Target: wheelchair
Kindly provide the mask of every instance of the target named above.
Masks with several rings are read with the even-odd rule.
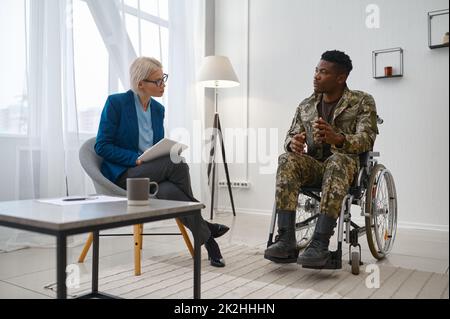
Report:
[[[358,175],[343,201],[341,212],[338,222],[338,241],[337,250],[331,253],[331,258],[325,266],[318,268],[303,266],[303,268],[318,269],[342,269],[342,248],[344,240],[349,246],[349,262],[352,274],[359,276],[361,263],[361,246],[358,241],[360,237],[366,235],[369,248],[374,258],[382,261],[392,250],[396,236],[397,226],[397,197],[394,179],[390,171],[383,165],[378,163],[379,152],[368,152],[360,155],[360,170]],[[298,252],[306,248],[312,239],[317,219],[320,213],[321,187],[303,187],[300,191],[296,215],[296,235]],[[361,216],[365,218],[365,226],[360,226],[353,222],[351,212],[352,205],[361,206]],[[274,236],[277,215],[274,207],[267,246],[268,248],[278,240],[278,236]],[[272,260],[281,263],[292,263],[297,261],[289,260]]]

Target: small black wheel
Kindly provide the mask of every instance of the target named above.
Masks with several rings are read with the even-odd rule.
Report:
[[[360,273],[360,256],[359,252],[352,252],[351,259],[351,271],[353,275],[359,275]]]

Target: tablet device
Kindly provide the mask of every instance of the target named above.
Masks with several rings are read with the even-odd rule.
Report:
[[[142,154],[138,159],[144,162],[148,162],[157,159],[161,157],[168,156],[172,153],[173,154],[179,155],[188,148],[188,146],[178,142],[165,138],[159,142]]]

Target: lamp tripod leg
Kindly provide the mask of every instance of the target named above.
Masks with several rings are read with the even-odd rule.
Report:
[[[219,116],[217,114],[218,120],[217,118],[218,126],[218,131],[221,141],[222,154],[224,165],[227,182],[228,189],[230,197],[232,208],[233,214],[236,218],[236,214],[234,202],[231,185],[230,176],[227,162],[226,158],[226,154],[224,142],[221,125]]]
[[[210,185],[210,180],[213,167],[215,163],[216,146],[217,138],[217,128],[218,118],[218,114],[216,113],[214,120],[213,132],[211,138],[211,145],[210,156],[208,164],[208,168],[207,172],[208,178],[208,182]]]
[[[213,134],[211,140],[212,142],[210,154],[210,161],[208,165],[208,180],[210,180],[211,172],[212,174],[212,181],[211,185],[212,189],[211,194],[211,202],[210,215],[210,219],[213,220],[214,216],[214,203],[216,187],[216,182],[215,184],[217,167],[216,162],[216,146],[218,135],[218,130],[219,116],[217,112],[215,115],[214,121]]]

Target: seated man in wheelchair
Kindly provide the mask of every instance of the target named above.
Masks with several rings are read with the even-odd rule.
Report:
[[[340,215],[343,201],[348,192],[359,169],[359,155],[372,150],[378,133],[376,104],[372,96],[360,91],[353,91],[348,88],[346,82],[353,68],[351,58],[341,51],[327,51],[323,55],[316,69],[314,80],[314,94],[300,104],[286,139],[285,147],[286,153],[280,156],[276,185],[276,212],[278,216],[278,241],[265,250],[265,258],[273,261],[294,260],[305,267],[323,267],[331,257],[331,252],[327,249]],[[320,212],[311,243],[299,257],[295,232],[296,211],[300,189],[303,187],[322,186],[322,198],[320,204]]]

